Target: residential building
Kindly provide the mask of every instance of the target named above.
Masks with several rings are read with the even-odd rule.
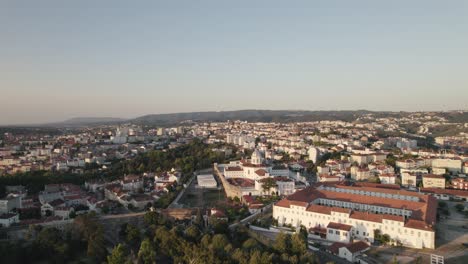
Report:
[[[423,175],[422,180],[423,178],[423,184],[424,188],[445,188],[445,183],[446,181],[444,177],[439,175],[431,174],[425,174],[427,175]]]

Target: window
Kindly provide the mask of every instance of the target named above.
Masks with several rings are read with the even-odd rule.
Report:
[[[328,232],[329,234],[333,234],[333,230],[329,230]]]
[[[341,233],[338,231],[336,231],[335,234],[338,235]]]

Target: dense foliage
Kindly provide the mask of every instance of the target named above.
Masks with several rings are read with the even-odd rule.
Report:
[[[107,252],[104,243],[103,228],[94,214],[78,216],[74,221],[74,224],[62,230],[52,227],[31,226],[28,232],[26,241],[4,242],[0,242],[0,256],[2,256],[2,263],[65,263],[77,260],[82,260],[91,263],[99,263],[106,258]]]
[[[166,220],[156,212],[149,212],[145,217],[145,226],[139,231],[134,227],[123,226],[120,236],[122,240],[107,257],[108,263],[125,263],[129,261],[136,261],[140,263],[250,263],[317,263],[315,256],[307,252],[306,236],[302,233],[291,235],[281,233],[272,247],[263,244],[248,235],[248,230],[242,227],[232,231],[225,229],[215,230],[196,223],[184,225],[178,225]]]
[[[199,139],[195,139],[190,143],[173,149],[165,150],[156,150],[138,155],[133,159],[127,160],[114,160],[108,170],[98,172],[90,169],[83,174],[62,173],[49,171],[37,171],[24,173],[20,173],[13,175],[7,175],[0,177],[0,194],[6,185],[25,185],[30,193],[36,193],[42,190],[45,184],[58,183],[63,183],[84,184],[85,180],[96,179],[102,179],[113,180],[121,177],[125,174],[135,173],[154,172],[167,171],[174,167],[182,170],[184,177],[181,182],[185,182],[192,173],[198,169],[209,168],[215,162],[223,162],[225,158],[224,154],[212,151],[212,148],[217,146],[205,144]]]

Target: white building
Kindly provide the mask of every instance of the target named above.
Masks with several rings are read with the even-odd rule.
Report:
[[[197,182],[199,187],[206,188],[215,188],[217,187],[217,183],[212,174],[205,174],[203,175],[197,175]]]
[[[401,184],[402,186],[411,187],[416,187],[418,182],[418,179],[417,174],[408,172],[403,172],[401,175],[402,179],[401,180]]]
[[[393,239],[400,242],[406,247],[435,249],[435,229],[437,201],[435,197],[407,191],[375,187],[348,186],[336,184],[328,184],[309,188],[299,191],[276,203],[273,208],[273,217],[277,220],[279,225],[289,224],[295,227],[303,225],[308,229],[327,228],[327,237],[330,230],[336,231],[334,235],[330,234],[330,238],[334,241],[345,241],[349,234],[350,239],[374,242],[374,231],[379,229],[382,234],[387,234]],[[346,225],[352,227],[348,230],[341,230],[338,238],[336,234],[337,229],[331,228],[336,225]]]
[[[234,161],[224,165],[224,169],[223,173],[226,178],[245,178],[253,180],[257,180],[261,179],[265,177],[276,176],[282,176],[289,177],[289,170],[286,166],[274,165],[267,165],[264,158],[262,154],[259,150],[255,150],[252,155],[251,159],[249,160]]]
[[[357,261],[357,257],[361,255],[363,252],[367,251],[370,247],[368,244],[362,241],[357,241],[359,242],[349,243],[349,244],[337,242],[333,243],[329,248],[329,249],[333,254],[337,255],[341,258],[345,259],[352,263],[356,263]]]
[[[123,188],[123,190],[135,192],[140,191],[138,190],[143,189],[144,185],[144,181],[143,181],[142,177],[141,177],[137,175],[126,175],[122,181],[120,182]]]
[[[0,227],[8,227],[15,223],[19,223],[19,214],[9,213],[5,213],[7,214],[0,214]]]
[[[395,184],[396,180],[396,175],[394,174],[381,174],[377,177],[379,177],[381,184]]]
[[[309,156],[309,160],[310,160],[315,164],[317,161],[320,154],[320,152],[317,148],[313,147],[309,148],[308,152]]]
[[[444,168],[448,170],[450,172],[456,173],[460,173],[462,170],[462,161],[463,160],[454,158],[455,159],[434,159],[432,162],[432,167],[435,168]]]
[[[4,213],[8,213],[15,209],[19,209],[22,208],[22,197],[18,195],[9,195],[5,198],[0,200],[0,214]]]
[[[414,140],[406,138],[401,138],[396,141],[396,147],[402,149],[413,149],[417,148],[417,140]]]

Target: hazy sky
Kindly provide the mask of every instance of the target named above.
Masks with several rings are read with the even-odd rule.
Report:
[[[468,1],[374,1],[252,1],[72,1],[0,0],[0,124],[37,123],[61,120],[81,116],[135,117],[146,114],[175,112],[246,109],[293,109],[316,110],[340,109],[399,110],[443,110],[468,108]]]

